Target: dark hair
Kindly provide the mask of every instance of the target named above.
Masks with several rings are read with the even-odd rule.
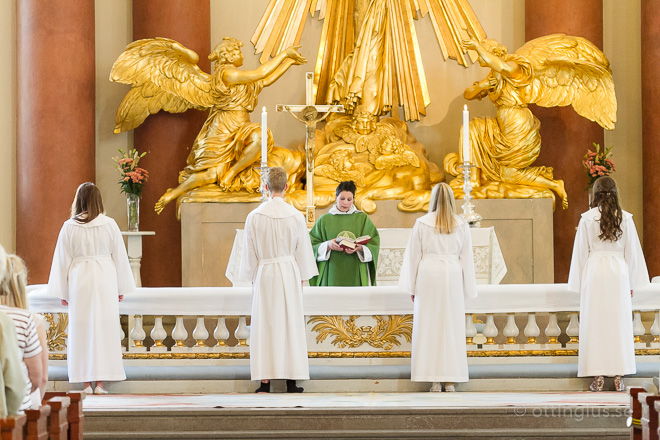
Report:
[[[94,183],[87,182],[80,185],[77,190],[71,209],[71,218],[80,223],[87,223],[95,219],[100,214],[104,213],[102,198],[100,191]]]
[[[622,216],[622,210],[620,206],[616,182],[610,177],[604,176],[599,178],[594,182],[593,189],[594,196],[591,205],[592,208],[598,207],[600,214],[600,232],[599,239],[603,240],[616,241],[621,238],[623,233],[621,228]]]
[[[355,197],[356,188],[356,184],[352,181],[343,181],[337,186],[336,191],[336,196],[339,196],[340,193],[346,191],[351,192]]]

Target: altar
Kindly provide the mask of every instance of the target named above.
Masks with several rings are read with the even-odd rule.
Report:
[[[506,199],[502,200],[475,200],[476,209],[483,218],[481,224],[484,229],[493,227],[498,250],[493,256],[493,262],[501,258],[505,273],[502,278],[497,279],[502,273],[501,267],[495,268],[489,274],[482,269],[480,277],[482,281],[494,277],[488,282],[499,282],[507,284],[545,284],[554,282],[552,204],[551,199]],[[182,281],[184,287],[227,287],[233,284],[226,274],[237,274],[236,257],[230,262],[232,251],[235,247],[236,230],[242,230],[248,213],[257,207],[259,203],[183,203],[181,208],[182,260]],[[389,272],[388,265],[401,255],[407,241],[405,233],[397,235],[396,231],[409,230],[424,212],[410,213],[398,211],[396,200],[378,202],[378,209],[370,217],[379,231],[388,230],[386,242],[381,243],[381,254],[379,258],[379,285],[394,285],[398,279],[398,274]],[[475,248],[475,254],[486,252],[485,247]],[[327,212],[326,208],[317,210],[317,217]],[[474,234],[473,241],[483,243]],[[456,202],[460,211],[461,199]],[[491,241],[485,234],[484,241]]]
[[[470,229],[472,240],[475,268],[475,272],[478,284],[499,284],[505,276],[507,269],[494,227],[487,228],[474,228]],[[380,248],[377,267],[376,284],[382,286],[397,285],[404,253],[412,228],[386,228],[379,229],[380,241]],[[241,279],[239,271],[243,248],[244,229],[237,229],[225,274],[234,287],[251,287],[250,280]]]

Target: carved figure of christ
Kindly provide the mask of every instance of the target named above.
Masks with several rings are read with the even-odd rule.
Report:
[[[306,219],[308,226],[312,226],[315,222],[314,188],[313,179],[314,170],[315,136],[316,124],[322,121],[334,112],[344,112],[344,105],[314,105],[313,88],[314,75],[313,72],[306,72],[306,90],[305,105],[287,105],[279,104],[275,107],[278,112],[287,111],[296,119],[304,124],[306,128],[305,148],[306,156]]]

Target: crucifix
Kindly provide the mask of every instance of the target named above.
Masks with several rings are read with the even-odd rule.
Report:
[[[306,92],[305,105],[285,105],[279,104],[275,107],[278,112],[287,111],[295,118],[306,126],[306,138],[305,142],[306,160],[306,220],[308,226],[312,226],[315,222],[314,184],[313,183],[315,146],[316,141],[315,134],[316,124],[327,118],[332,112],[344,112],[344,105],[314,105],[313,82],[314,76],[314,72],[306,72]]]

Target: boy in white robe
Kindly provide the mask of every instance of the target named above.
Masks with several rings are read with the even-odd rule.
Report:
[[[302,293],[302,282],[318,274],[315,260],[304,217],[301,213],[282,199],[287,187],[287,173],[280,167],[269,169],[266,186],[271,198],[249,214],[246,220],[241,268],[242,278],[251,280],[253,287],[250,345],[250,364],[252,380],[261,380],[261,385],[255,392],[270,392],[270,379],[287,379],[287,392],[302,392],[303,388],[296,386],[296,380],[309,380],[309,372]]]

